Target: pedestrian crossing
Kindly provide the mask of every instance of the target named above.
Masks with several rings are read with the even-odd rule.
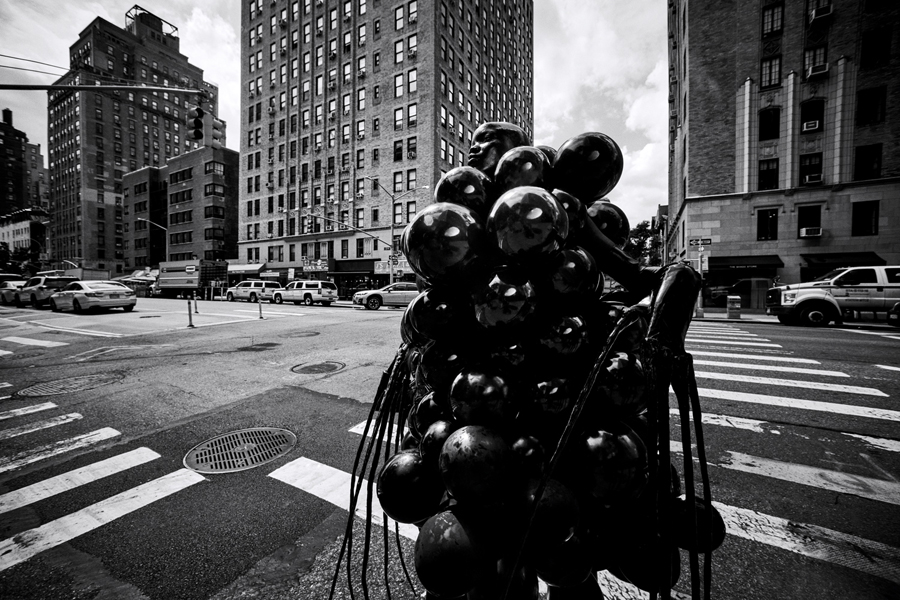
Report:
[[[30,348],[43,348],[47,349],[68,346],[70,343],[29,337],[16,336],[0,337],[0,359],[8,357],[13,357],[19,350],[26,350]]]
[[[893,458],[900,457],[900,440],[869,433],[868,426],[896,427],[900,413],[884,400],[890,396],[879,388],[853,384],[866,382],[849,373],[823,368],[818,360],[796,356],[780,344],[745,331],[741,327],[692,325],[686,342],[688,351],[695,357],[697,379],[710,387],[698,388],[712,480],[747,476],[789,496],[798,490],[852,496],[892,511],[900,504],[900,481],[875,465],[867,472],[845,468],[831,450],[856,457],[865,465],[873,452]],[[791,514],[777,514],[778,503],[772,503],[772,510],[763,510],[750,497],[735,501],[733,496],[728,503],[715,502],[726,523],[728,536],[776,553],[785,552],[814,562],[841,566],[900,586],[900,549],[827,523],[802,523]],[[0,542],[0,572],[171,495],[183,494],[207,478],[186,469],[178,469]],[[142,446],[0,495],[0,516],[102,479],[110,480],[133,468],[159,460],[158,452]],[[324,500],[343,510],[349,510],[350,473],[304,456],[287,459],[266,474],[269,479]],[[83,418],[79,413],[55,414],[60,407],[46,401],[0,412],[0,440],[16,438],[40,431],[60,431]],[[102,428],[0,459],[0,475],[123,435],[113,428]],[[648,597],[637,589],[602,572],[601,577],[607,598],[634,600]],[[822,420],[822,426],[799,428],[788,419],[774,423],[754,416],[764,410],[784,411],[802,422],[811,414]],[[802,446],[797,463],[778,456],[761,454],[774,444]],[[761,345],[717,350],[716,342],[749,339]],[[417,528],[400,523],[400,535],[414,541]],[[376,497],[371,499],[375,522],[379,526],[384,518]],[[721,439],[738,445],[740,435],[754,441],[746,447],[723,447]],[[365,424],[348,424],[347,436],[362,436]],[[673,433],[679,430],[679,412],[671,407]],[[682,443],[673,439],[670,450],[681,454]],[[364,516],[365,497],[357,505],[357,516]],[[816,464],[816,453],[824,453],[823,464]],[[771,348],[784,350],[781,354],[769,354]]]

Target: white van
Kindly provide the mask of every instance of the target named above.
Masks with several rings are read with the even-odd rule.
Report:
[[[304,303],[308,306],[318,302],[324,306],[330,306],[331,303],[337,300],[337,288],[334,282],[318,280],[303,280],[290,282],[283,290],[276,290],[273,295],[273,303],[280,304],[286,301],[296,304]]]
[[[900,266],[841,267],[810,282],[778,286],[769,289],[766,295],[766,314],[777,316],[782,324],[798,324],[814,326],[823,326],[833,321],[841,322],[845,311],[887,312],[900,298]]]

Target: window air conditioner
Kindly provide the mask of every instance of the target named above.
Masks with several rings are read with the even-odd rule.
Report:
[[[815,131],[819,129],[819,123],[818,119],[813,121],[808,121],[803,123],[802,128],[803,132]]]
[[[270,189],[274,189],[274,185],[272,182],[268,182],[266,185],[266,188],[272,190]]]
[[[329,53],[329,58],[334,59],[336,56],[336,51],[332,50]]]
[[[409,151],[407,154],[407,158],[411,159],[415,159],[416,157],[416,152],[414,151]]]
[[[344,21],[350,21],[351,19],[351,14],[347,13],[343,16]]]
[[[320,152],[322,148],[321,144],[316,144],[315,149],[316,152]]]
[[[287,50],[286,47],[282,47],[280,50],[280,54],[283,56],[287,54]]]
[[[812,174],[804,176],[804,184],[822,183],[822,174]]]
[[[269,106],[267,112],[270,114],[274,114],[276,111],[275,107],[271,106]]]
[[[805,228],[800,228],[800,238],[808,238],[821,237],[822,233],[822,227],[809,227]]]
[[[270,88],[275,88],[276,86],[276,82],[274,81],[270,81]]]
[[[343,114],[345,115],[349,115],[350,113],[350,109],[348,108],[344,108],[343,110]]]
[[[829,64],[825,62],[824,64],[816,65],[809,68],[806,73],[806,77],[807,79],[824,76],[828,74],[829,68]]]
[[[328,175],[332,175],[334,174],[334,170],[330,168],[326,171],[327,176]],[[331,200],[333,200],[333,198],[328,198]]]
[[[336,115],[334,111],[331,111],[329,114],[329,120],[334,120]]]
[[[357,139],[360,140],[364,140],[366,135],[361,133],[357,135]]]
[[[333,227],[334,228],[332,224],[326,224],[324,229],[326,230],[324,231],[333,231]]]
[[[417,19],[417,15],[413,14],[414,15],[410,15],[408,20],[410,24],[411,23],[416,23]]]
[[[335,197],[328,197],[327,200],[328,203],[335,204],[337,203]],[[329,170],[329,174],[333,173],[333,171]]]
[[[364,198],[364,194],[361,192],[360,192],[356,194],[356,198],[358,199],[362,199]]]
[[[358,72],[358,77],[360,78],[364,78],[366,74],[366,73],[365,69],[359,69]]]
[[[321,28],[317,28],[316,31],[316,36],[322,36],[323,34],[323,29]]]
[[[250,99],[255,97],[255,93],[251,91],[249,94]]]
[[[269,165],[274,165],[274,159],[269,159],[268,162]]]
[[[417,50],[415,49],[409,49],[408,52],[408,57],[411,58],[415,58],[417,54]]]
[[[809,14],[809,23],[811,24],[815,21],[831,15],[832,13],[832,7],[829,3],[829,5],[824,6],[811,10]]]
[[[267,238],[271,239],[272,237],[273,239],[273,234],[269,233],[268,235],[267,233]]]

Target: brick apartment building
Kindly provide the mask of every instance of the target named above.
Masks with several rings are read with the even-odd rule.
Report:
[[[344,297],[356,288],[388,284],[390,247],[398,248],[401,230],[416,212],[432,201],[433,189],[443,172],[465,163],[472,132],[483,121],[508,120],[533,132],[533,5],[531,0],[261,0],[242,3],[242,75],[240,265],[230,265],[231,272],[246,277],[269,276],[284,281],[294,278],[333,278]],[[406,278],[413,277],[402,259],[396,269]]]
[[[239,189],[238,168],[238,152],[222,148],[202,147],[168,160],[164,168],[146,167],[123,175],[123,250],[126,271],[159,266],[159,262],[196,259],[219,260],[233,259],[237,256],[238,206]]]
[[[900,100],[900,3],[883,0],[753,0],[746,2],[711,0],[669,0],[670,174],[666,240],[667,259],[698,258],[698,243],[704,240],[709,270],[705,277],[709,286],[727,286],[740,279],[781,277],[782,282],[806,281],[839,266],[870,264],[900,264]]]
[[[55,262],[70,261],[85,267],[107,269],[115,275],[123,273],[126,265],[123,202],[123,176],[128,172],[147,167],[163,168],[167,160],[200,146],[183,135],[187,110],[198,102],[198,94],[181,91],[156,91],[135,89],[84,91],[53,90],[48,94],[48,131],[51,213],[50,241],[51,255]],[[204,109],[216,115],[218,98],[216,85],[203,81],[203,70],[193,65],[180,52],[180,39],[176,27],[137,5],[126,13],[125,27],[121,28],[99,17],[89,24],[70,48],[70,65],[73,70],[54,84],[85,84],[169,86],[202,90],[207,93]]]

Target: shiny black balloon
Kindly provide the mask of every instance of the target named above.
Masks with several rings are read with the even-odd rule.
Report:
[[[581,535],[576,533],[572,535],[562,543],[541,548],[541,552],[535,552],[532,562],[540,578],[547,583],[560,587],[573,587],[582,583],[593,574],[587,545]]]
[[[444,394],[449,390],[449,385],[462,369],[468,359],[466,354],[455,344],[440,342],[435,342],[422,352],[422,360],[419,368],[421,376],[425,384],[432,389]]]
[[[545,187],[550,178],[551,166],[546,156],[540,149],[530,146],[521,146],[507,151],[501,158],[497,165],[494,177],[494,190],[497,195],[501,195],[513,188],[521,186],[530,186]]]
[[[457,421],[446,419],[438,419],[429,426],[422,437],[419,448],[423,461],[437,470],[439,457],[445,441],[453,432],[461,426]]]
[[[512,443],[511,448],[517,460],[517,469],[528,483],[527,493],[532,494],[537,487],[545,471],[549,459],[542,443],[535,436],[524,435],[519,437]]]
[[[616,205],[606,200],[597,200],[587,205],[586,212],[588,216],[602,233],[608,237],[618,248],[623,248],[629,239],[630,231],[630,225],[627,217],[622,209]]]
[[[566,191],[559,189],[554,189],[552,193],[567,214],[569,226],[569,240],[574,239],[583,228],[585,220],[587,216],[584,203],[576,197]]]
[[[461,511],[456,507],[433,515],[423,525],[416,540],[414,564],[419,581],[426,590],[442,599],[454,597],[465,594],[479,583],[485,580],[493,574],[496,562],[489,549],[489,542],[483,539],[476,527],[468,524],[465,511]]]
[[[549,318],[537,337],[536,344],[540,350],[555,358],[570,357],[574,355],[588,342],[588,327],[584,318],[579,315],[558,314]]]
[[[403,318],[418,336],[410,336],[416,339],[423,338],[427,340],[442,341],[460,340],[471,334],[471,330],[475,326],[474,311],[470,296],[459,291],[441,287],[433,287],[422,292],[409,304]],[[401,322],[401,334],[403,330],[403,322]]]
[[[558,187],[572,194],[583,201],[605,196],[615,187],[623,171],[624,162],[621,150],[614,140],[605,134],[596,132],[586,132],[569,139],[559,148],[553,167]]]
[[[715,550],[723,543],[726,535],[726,528],[723,518],[716,507],[708,504],[703,498],[695,497],[693,510],[685,496],[673,499],[671,517],[674,525],[673,534],[675,544],[680,548],[705,553]],[[693,527],[696,518],[696,531]]]
[[[536,390],[532,404],[532,411],[537,412],[538,418],[555,417],[562,415],[567,415],[578,396],[579,390],[575,389],[568,378],[553,377],[548,379],[543,379],[535,385]]]
[[[580,509],[575,493],[568,487],[556,479],[549,479],[544,489],[535,511],[526,542],[526,550],[531,551],[538,550],[542,547],[552,547],[562,543],[572,535],[580,523]],[[536,496],[533,492],[529,498],[530,505],[534,503]]]
[[[626,425],[619,423],[587,431],[576,440],[576,450],[586,457],[584,475],[587,479],[590,495],[605,504],[611,504],[625,502],[638,497],[645,487],[648,477],[648,456],[646,448],[638,436]]]
[[[489,178],[478,169],[468,166],[463,166],[452,169],[442,176],[435,188],[434,197],[434,202],[449,202],[466,207],[483,217],[486,217],[492,203],[490,196],[491,182]]]
[[[414,416],[411,426],[415,429],[417,436],[421,439],[429,428],[434,422],[448,417],[446,410],[436,400],[436,392],[431,392],[420,400],[412,415]]]
[[[639,414],[646,407],[647,401],[645,394],[647,382],[641,362],[634,354],[623,352],[615,352],[610,354],[606,363],[597,389],[605,409],[610,414],[620,417]]]
[[[494,366],[486,365],[465,367],[457,376],[450,387],[449,398],[453,418],[465,425],[486,425],[501,426],[513,419],[519,410],[518,397],[510,377]]]
[[[484,506],[497,504],[519,494],[525,485],[524,479],[517,481],[515,469],[515,455],[503,437],[495,431],[487,427],[469,425],[461,428],[452,433],[444,444],[439,460],[441,477],[447,489],[460,504],[466,506]]]
[[[474,288],[472,295],[476,320],[482,327],[491,332],[504,333],[526,325],[533,317],[537,309],[537,295],[534,284],[518,269],[501,267],[495,270],[479,285]]]
[[[548,162],[552,165],[555,160],[557,154],[557,150],[551,146],[545,145],[537,145],[536,147],[545,155],[548,160]]]
[[[568,234],[568,217],[554,196],[549,192],[539,187],[531,186],[520,186],[507,191],[494,204],[487,219],[487,231],[500,250],[506,255],[520,262],[531,262],[545,258],[562,248]]]
[[[442,202],[428,206],[417,213],[405,230],[401,238],[403,251],[415,273],[432,285],[444,284],[455,285],[465,281],[472,273],[480,255],[484,250],[487,240],[481,218],[471,209],[451,203]]]
[[[404,450],[394,454],[382,468],[378,476],[376,491],[381,506],[385,513],[396,521],[404,523],[414,523],[426,519],[437,511],[443,492],[443,488],[433,469],[426,466],[417,450]]]
[[[596,292],[601,282],[601,273],[592,256],[586,251],[580,247],[576,247],[563,250],[555,256],[550,266],[550,281],[553,291],[564,296],[569,296],[579,294],[592,294]]]

